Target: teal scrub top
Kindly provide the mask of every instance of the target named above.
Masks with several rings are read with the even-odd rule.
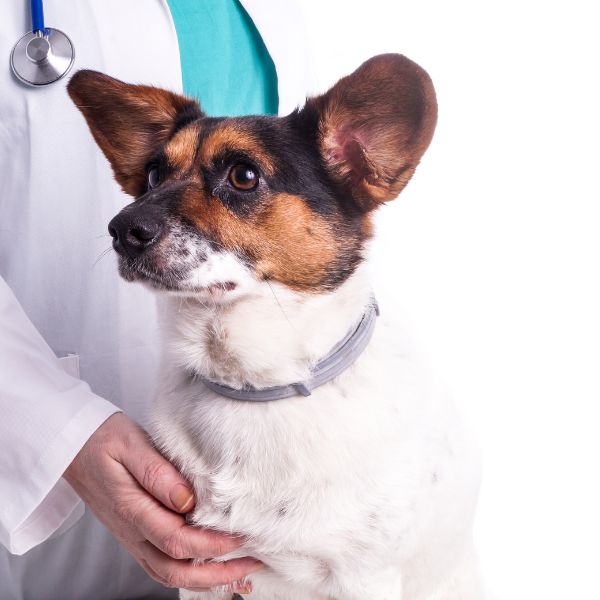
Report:
[[[259,33],[251,19],[238,0],[168,0],[178,39],[182,72],[184,93],[199,100],[203,111],[210,116],[236,116],[252,114],[277,114],[278,108],[277,77],[274,64]]]

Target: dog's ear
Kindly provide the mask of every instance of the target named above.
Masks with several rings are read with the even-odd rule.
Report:
[[[196,101],[159,88],[141,85],[130,85],[98,72],[80,69],[71,79],[67,87],[70,97],[83,114],[96,141],[111,164],[117,181],[126,193],[137,196],[146,191],[146,179],[145,166],[162,144],[166,141],[176,125],[199,118],[202,113]]]
[[[433,85],[427,73],[419,66],[402,55],[388,54],[374,57],[362,64],[356,71],[342,79],[323,95],[308,100],[305,110],[316,115],[317,125],[316,132],[319,151],[326,168],[333,179],[354,201],[363,211],[371,210],[381,203],[395,198],[408,182],[432,138],[437,118],[437,105]]]

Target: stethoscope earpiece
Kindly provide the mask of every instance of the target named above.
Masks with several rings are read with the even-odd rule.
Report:
[[[10,62],[13,73],[23,83],[34,86],[41,86],[50,84],[64,77],[70,70],[74,62],[75,54],[73,43],[65,33],[57,29],[44,27],[42,0],[31,0],[31,9],[33,30],[20,38],[13,48],[10,57]]]

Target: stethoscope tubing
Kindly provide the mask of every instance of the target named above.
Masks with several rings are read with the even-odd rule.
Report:
[[[30,4],[31,8],[32,30],[34,33],[41,32],[45,31],[44,15],[43,4],[43,0],[31,0]]]

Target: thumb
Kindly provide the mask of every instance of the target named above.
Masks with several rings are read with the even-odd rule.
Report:
[[[128,444],[128,447],[118,459],[145,490],[168,508],[177,512],[184,513],[192,509],[195,503],[195,499],[193,489],[187,481],[170,462],[165,459],[152,445],[145,433],[136,426],[138,432],[134,444]]]

